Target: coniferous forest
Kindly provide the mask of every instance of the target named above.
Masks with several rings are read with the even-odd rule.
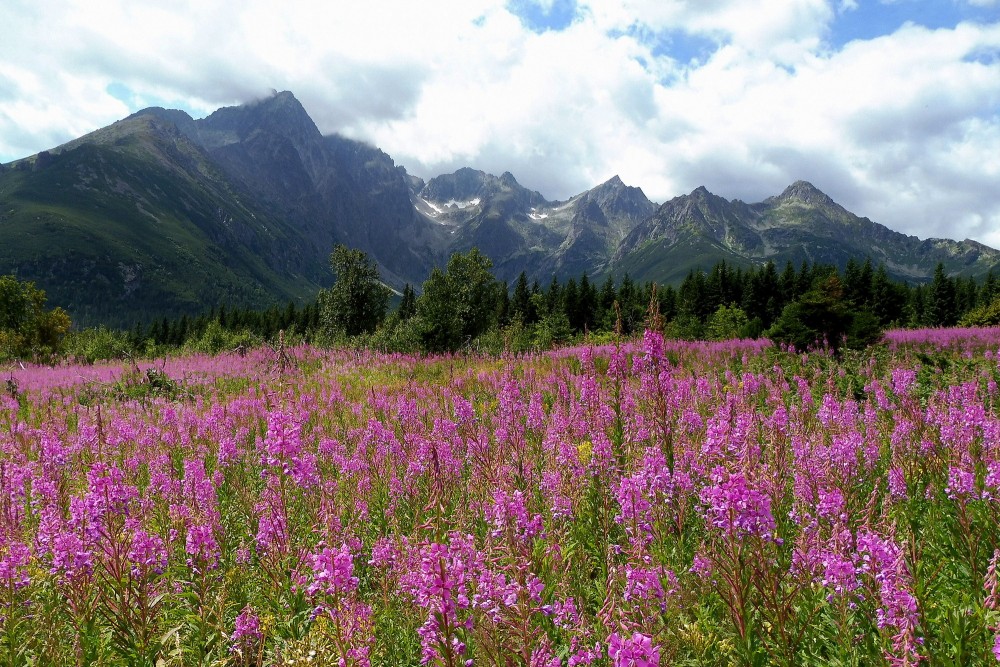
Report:
[[[101,327],[72,330],[67,312],[44,309],[45,295],[34,285],[3,277],[0,312],[0,358],[51,360],[64,355],[80,361],[159,355],[180,349],[210,353],[248,349],[277,341],[280,332],[284,341],[367,348],[393,352],[520,351],[542,350],[579,340],[632,335],[654,325],[668,337],[687,340],[717,340],[766,337],[798,349],[822,346],[859,348],[878,341],[884,329],[991,325],[1000,322],[1000,284],[992,271],[983,279],[947,276],[940,264],[930,283],[911,284],[892,279],[883,265],[850,260],[843,270],[820,264],[736,267],[721,261],[707,270],[692,270],[679,285],[639,284],[626,274],[593,281],[586,273],[563,281],[554,276],[544,284],[522,273],[512,285],[495,279],[489,259],[476,250],[452,256],[445,268],[436,268],[421,286],[406,285],[401,294],[394,294],[381,282],[376,264],[362,252],[339,246],[330,257],[336,281],[306,305],[289,304],[257,310],[220,304],[203,313],[138,322],[128,331]]]

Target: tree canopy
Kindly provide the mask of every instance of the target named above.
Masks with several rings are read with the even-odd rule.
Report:
[[[23,282],[11,275],[0,276],[0,360],[15,358],[46,356],[58,352],[71,323],[69,315],[61,308],[45,309],[47,299],[45,292],[37,288],[33,282]]]
[[[318,297],[321,327],[329,334],[334,335],[338,333],[353,336],[373,331],[384,318],[392,291],[382,283],[377,266],[362,250],[350,249],[341,244],[336,246],[330,258],[330,263],[336,279],[332,287],[321,291]]]

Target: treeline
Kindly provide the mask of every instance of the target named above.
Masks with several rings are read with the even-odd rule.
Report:
[[[72,332],[67,336],[61,349],[63,355],[82,362],[91,363],[98,360],[131,357],[153,357],[179,350],[216,354],[223,352],[241,352],[277,340],[280,333],[289,343],[313,341],[320,329],[318,307],[315,301],[300,307],[291,302],[283,307],[273,307],[263,310],[222,306],[199,316],[182,316],[178,318],[158,318],[149,323],[138,323],[130,330],[117,330],[104,327],[90,328]]]
[[[362,346],[397,352],[491,351],[544,349],[585,336],[598,340],[637,334],[646,326],[659,326],[667,336],[686,339],[721,339],[765,336],[801,349],[816,344],[859,347],[877,340],[885,328],[965,325],[986,326],[1000,323],[1000,282],[991,271],[983,280],[948,276],[939,264],[930,283],[912,285],[891,279],[884,265],[850,260],[842,272],[832,265],[788,263],[780,270],[771,262],[748,269],[720,262],[707,271],[691,271],[678,286],[635,282],[627,275],[594,281],[586,274],[563,281],[553,276],[545,285],[523,273],[510,285],[493,277],[491,261],[477,250],[453,255],[445,267],[434,269],[419,291],[407,284],[393,309],[389,307],[393,295],[381,281],[376,265],[363,252],[338,246],[330,257],[336,282],[303,307],[290,304],[261,311],[223,306],[198,316],[156,319],[125,331],[97,328],[67,333],[69,322],[62,310],[44,311],[44,293],[9,276],[0,277],[0,359],[67,355],[83,361],[134,356],[154,356],[180,348],[212,354],[246,349],[275,341],[281,331],[287,342]]]
[[[319,323],[318,307],[314,301],[301,308],[290,302],[284,307],[273,307],[262,311],[244,308],[222,306],[198,317],[181,316],[175,319],[161,318],[145,325],[137,324],[131,333],[131,341],[137,345],[149,341],[156,345],[169,345],[180,346],[195,340],[199,340],[216,329],[230,333],[246,332],[254,334],[257,338],[268,339],[276,337],[279,331],[302,335],[317,330]]]
[[[579,336],[633,335],[647,325],[661,327],[668,336],[689,339],[719,339],[766,336],[798,348],[819,345],[861,347],[878,340],[887,327],[950,326],[961,323],[981,325],[1000,323],[1000,285],[992,272],[980,283],[971,278],[949,277],[940,263],[930,284],[912,285],[892,280],[884,266],[850,260],[842,273],[835,266],[804,263],[797,267],[787,263],[780,272],[772,262],[746,269],[720,262],[708,271],[692,271],[677,287],[634,282],[628,275],[594,284],[586,274],[561,282],[554,276],[545,287],[522,273],[512,286],[493,278],[490,261],[474,249],[465,255],[454,254],[445,269],[435,269],[418,294],[407,284],[398,309],[387,311],[388,295],[380,283],[376,266],[363,253],[339,248],[331,258],[337,282],[319,295],[320,336],[340,343],[369,346],[384,350],[439,352],[466,349],[543,349]]]

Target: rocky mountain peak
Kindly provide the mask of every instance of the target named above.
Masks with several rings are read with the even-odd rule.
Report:
[[[829,206],[834,204],[832,199],[809,182],[800,179],[789,186],[777,198],[770,198],[778,202],[797,202],[810,205]]]
[[[193,118],[186,112],[182,110],[172,109],[166,109],[162,107],[148,107],[132,114],[124,120],[132,119],[144,116],[152,116],[174,123],[179,127],[193,122]]]
[[[200,136],[209,144],[216,144],[224,136],[223,143],[230,141],[235,138],[242,139],[259,130],[265,130],[290,139],[297,144],[320,140],[322,135],[299,101],[288,90],[254,102],[239,106],[221,108],[199,123]]]
[[[490,178],[494,178],[482,171],[464,167],[451,174],[440,175],[430,179],[420,190],[419,196],[429,201],[463,201],[482,196],[484,190]]]
[[[509,171],[505,171],[500,177],[500,184],[505,187],[513,189],[521,189],[522,186],[518,183],[514,176]]]
[[[649,201],[640,188],[626,185],[616,174],[610,179],[589,192],[588,198],[597,202],[608,213],[616,213],[628,216],[636,223],[642,218],[652,214],[655,209],[655,205]]]

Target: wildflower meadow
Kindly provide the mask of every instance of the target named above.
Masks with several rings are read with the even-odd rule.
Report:
[[[175,358],[142,364],[3,368],[0,386],[0,665],[406,665],[526,667],[717,665],[991,665],[1000,658],[1000,330],[891,332],[885,343],[863,351],[794,353],[761,340],[702,343],[667,340],[653,331],[636,340],[519,356],[409,356],[311,348]]]

